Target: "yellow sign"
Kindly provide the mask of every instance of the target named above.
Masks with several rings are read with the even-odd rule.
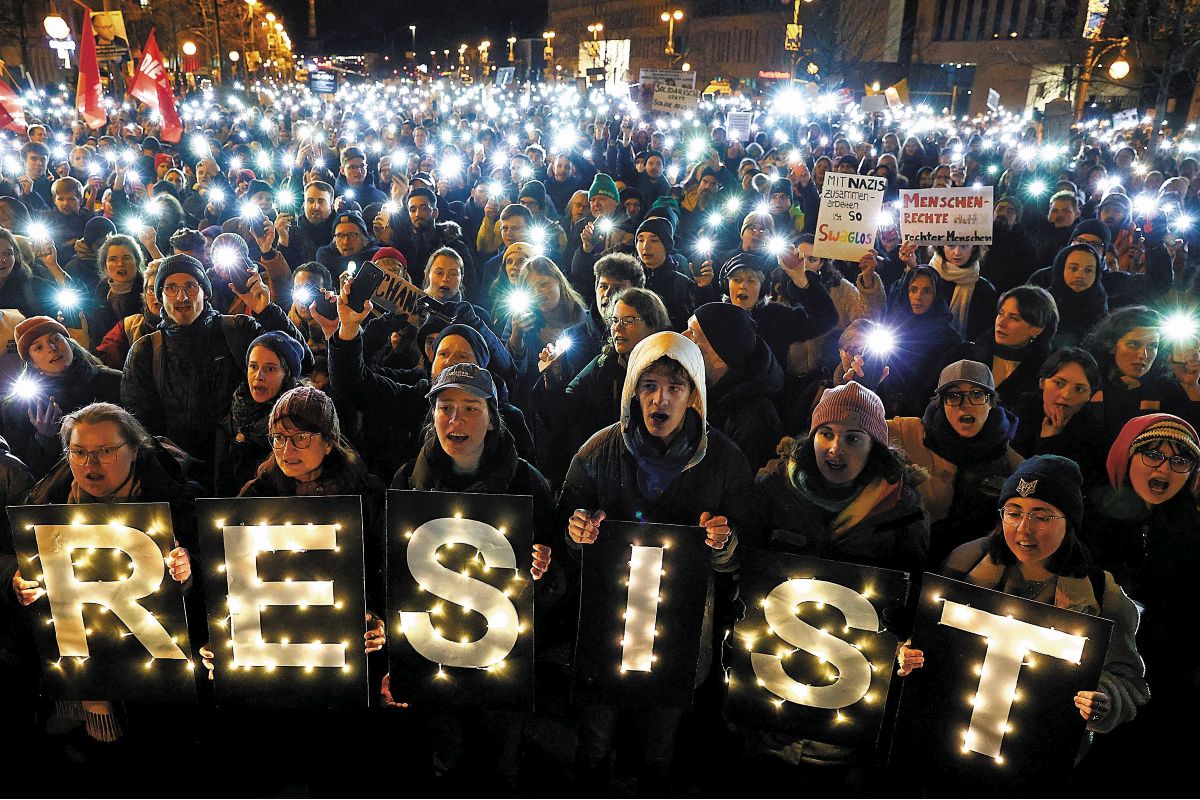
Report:
[[[785,50],[792,51],[799,51],[803,34],[803,25],[799,24],[788,24],[787,27],[785,41]]]

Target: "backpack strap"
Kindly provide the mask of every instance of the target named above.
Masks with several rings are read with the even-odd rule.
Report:
[[[160,400],[164,397],[165,381],[165,363],[166,359],[164,333],[160,330],[156,330],[149,335],[152,349],[152,367],[154,384]]]

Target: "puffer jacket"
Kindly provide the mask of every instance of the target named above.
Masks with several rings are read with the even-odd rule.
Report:
[[[782,433],[782,424],[775,403],[783,390],[784,371],[764,341],[760,337],[745,364],[734,367],[720,381],[708,387],[708,421],[711,427],[721,431],[740,448],[753,470],[761,469],[774,454]]]
[[[183,327],[165,319],[156,332],[142,337],[131,347],[121,385],[121,401],[152,434],[168,435],[188,453],[210,453],[216,428],[229,412],[233,389],[245,379],[245,359],[248,346],[259,335],[268,331],[279,331],[302,343],[302,337],[279,306],[270,304],[258,315],[222,315],[208,306],[195,322]],[[302,373],[312,370],[313,358],[307,346],[303,346]],[[160,379],[156,379],[155,341],[160,342],[161,354]]]
[[[43,402],[52,397],[64,415],[70,413],[94,402],[120,402],[121,373],[98,363],[72,342],[74,359],[70,367],[61,375],[49,376],[27,367],[28,372],[42,387],[37,399]],[[46,437],[39,435],[28,417],[34,406],[33,400],[10,396],[4,400],[3,411],[4,433],[13,452],[25,462],[36,477],[44,476],[62,456],[62,447],[58,436]]]
[[[398,218],[405,215],[392,215],[392,245],[405,256],[410,281],[417,286],[425,286],[425,271],[428,260],[434,251],[443,247],[449,247],[459,255],[463,262],[462,290],[465,298],[473,302],[479,300],[483,289],[470,248],[464,238],[461,227],[455,221],[437,222],[431,235],[423,237],[417,236],[411,227],[397,228]]]
[[[1057,576],[1054,607],[1109,619],[1114,625],[1097,690],[1108,695],[1112,709],[1100,719],[1089,721],[1087,731],[1106,733],[1135,716],[1139,707],[1147,704],[1150,694],[1145,679],[1145,666],[1138,652],[1135,640],[1139,619],[1137,608],[1108,572],[1103,572],[1103,596],[1097,599],[1090,577]],[[1005,565],[995,563],[987,555],[987,536],[964,544],[955,549],[940,572],[950,577],[992,590],[1003,591]]]

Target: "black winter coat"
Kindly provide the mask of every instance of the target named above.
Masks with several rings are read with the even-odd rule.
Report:
[[[758,334],[766,343],[780,364],[787,364],[789,348],[792,344],[821,336],[834,328],[838,323],[838,311],[832,299],[820,281],[814,276],[809,277],[807,288],[801,289],[788,279],[785,290],[791,306],[780,303],[763,302],[756,305],[750,312],[758,327]]]
[[[669,257],[658,269],[645,268],[645,288],[656,293],[664,303],[673,330],[682,331],[687,327],[688,321],[697,306],[696,292],[697,288],[693,279],[675,269]]]
[[[121,385],[121,402],[154,434],[167,435],[186,452],[195,456],[210,453],[216,428],[229,412],[233,389],[245,379],[247,349],[254,338],[268,331],[280,331],[302,343],[302,337],[281,308],[271,303],[259,315],[221,315],[208,306],[195,322],[183,327],[165,319],[156,332],[138,339],[129,352]],[[156,378],[154,342],[161,341],[161,383]],[[303,372],[311,371],[313,363],[312,354],[304,344]]]
[[[766,464],[773,456],[782,435],[782,424],[775,403],[783,389],[784,375],[783,369],[760,337],[746,364],[731,367],[730,371],[718,382],[708,387],[708,402],[707,417],[710,425],[730,438],[744,454],[752,469],[757,470]]]
[[[996,388],[1001,405],[1015,412],[1021,396],[1038,389],[1038,372],[1051,351],[1048,346],[1036,343],[1032,343],[1026,346],[1025,356],[1018,365]],[[964,342],[944,353],[942,357],[942,367],[964,359],[979,362],[991,369],[994,356],[995,344],[993,335],[977,342]]]

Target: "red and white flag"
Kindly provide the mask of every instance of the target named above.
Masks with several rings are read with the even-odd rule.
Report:
[[[95,37],[91,19],[92,11],[85,9],[79,59],[79,73],[77,85],[76,108],[87,126],[94,129],[102,128],[107,122],[107,114],[103,105],[103,87],[101,82],[95,44]]]
[[[159,112],[163,120],[161,139],[170,142],[178,142],[184,130],[175,106],[175,100],[168,75],[152,28],[147,40],[143,57],[138,66],[129,94]]]
[[[0,81],[0,129],[10,130],[23,135],[26,131],[26,122],[21,98],[8,86]]]

